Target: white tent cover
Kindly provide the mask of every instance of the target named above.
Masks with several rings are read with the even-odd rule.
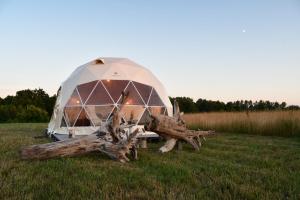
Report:
[[[125,58],[110,58],[106,57],[96,59],[77,68],[70,76],[67,80],[62,83],[57,95],[57,99],[51,120],[48,126],[48,134],[68,134],[71,129],[77,135],[87,135],[92,133],[99,129],[99,126],[110,118],[113,109],[119,109],[123,118],[127,123],[142,126],[146,119],[152,114],[163,114],[172,116],[172,106],[165,89],[162,84],[149,70],[134,62]],[[126,101],[121,104],[121,95],[122,91],[128,94]]]

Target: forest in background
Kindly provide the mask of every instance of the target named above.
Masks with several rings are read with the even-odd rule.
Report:
[[[53,109],[56,99],[56,95],[51,96],[42,89],[35,89],[33,90],[27,89],[25,90],[17,91],[15,96],[10,95],[4,98],[0,98],[0,123],[23,122],[48,122],[52,114]],[[178,102],[182,112],[187,113],[210,112],[239,112],[264,111],[287,110],[300,110],[299,106],[292,105],[288,106],[285,102],[280,102],[262,101],[240,100],[232,102],[225,103],[220,101],[215,101],[203,99],[199,99],[195,102],[192,98],[186,97],[170,97],[171,102],[173,103],[175,98]]]

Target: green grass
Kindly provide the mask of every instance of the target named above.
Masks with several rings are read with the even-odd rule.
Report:
[[[300,199],[300,138],[287,138],[230,134],[222,134],[209,138],[199,152],[195,152],[188,145],[184,145],[183,151],[175,151],[162,155],[157,152],[161,143],[151,143],[148,150],[139,150],[139,160],[124,164],[112,161],[104,155],[96,153],[74,158],[61,158],[44,161],[24,161],[20,160],[18,151],[23,147],[28,145],[49,142],[48,138],[36,139],[32,138],[41,134],[45,124],[1,124],[0,129],[0,199],[7,199]]]

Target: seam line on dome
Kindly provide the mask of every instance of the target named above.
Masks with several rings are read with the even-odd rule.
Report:
[[[106,119],[105,122],[109,122],[108,121],[112,114],[114,110],[115,109],[119,109],[114,105],[113,104],[113,108]]]
[[[68,121],[67,123],[66,118],[64,114],[64,109],[63,112],[62,119],[60,120],[61,122],[63,118],[64,119],[66,124],[66,128],[70,127],[68,125]],[[60,128],[62,128],[61,124],[60,123]]]
[[[81,113],[84,108],[82,106],[80,111],[81,112],[79,112],[77,117],[75,121],[74,122],[73,126],[71,127],[75,127],[75,125]]]
[[[133,81],[129,81],[128,79],[128,84],[127,85],[122,92],[124,91],[124,93],[129,86],[129,84]],[[117,101],[116,104],[119,102],[122,96],[120,96]]]
[[[136,87],[133,81],[132,83],[135,89],[138,93],[140,97],[141,98],[143,103],[144,103],[144,107],[146,104],[143,99],[140,93]]]
[[[65,111],[63,109],[63,116],[65,120],[68,120],[66,121],[67,127],[67,128],[71,127],[69,125],[69,122],[70,124],[69,119],[67,115],[65,115]]]
[[[142,113],[141,111],[141,114],[136,124],[137,125],[138,125],[140,121],[147,109],[146,107]]]
[[[83,110],[84,109],[86,114],[88,117],[90,121],[91,122],[92,122],[93,126],[94,128],[95,126],[95,125],[93,121],[91,119],[90,115],[89,114],[85,108],[87,106],[83,106]]]
[[[80,94],[77,86],[76,85],[76,90],[80,99],[81,105],[82,106],[83,106],[83,102]]]
[[[66,106],[63,108],[67,108],[78,107],[82,107],[82,105],[68,105],[70,106]]]
[[[152,87],[148,101],[146,105],[150,105],[149,104],[153,91],[154,88]]]
[[[103,83],[101,79],[100,81],[101,83],[107,93],[111,99],[113,103],[115,103],[109,92]]]
[[[105,104],[99,105],[93,104],[95,105],[83,105],[86,107],[95,106],[100,107],[113,106],[116,104]]]
[[[95,89],[98,85],[99,84],[99,80],[98,80],[91,92],[87,98],[83,105],[87,105],[86,104],[90,98]]]

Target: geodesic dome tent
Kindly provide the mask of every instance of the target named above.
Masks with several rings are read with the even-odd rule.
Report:
[[[62,83],[57,95],[57,99],[52,117],[48,127],[48,134],[69,134],[70,128],[77,135],[85,135],[90,134],[98,130],[100,126],[110,118],[114,109],[119,109],[124,122],[138,126],[143,126],[147,118],[152,114],[162,114],[172,116],[172,107],[167,94],[161,82],[147,69],[125,58],[100,58],[78,67],[70,76],[66,81]],[[121,103],[121,97],[122,92],[129,94],[125,101]]]

